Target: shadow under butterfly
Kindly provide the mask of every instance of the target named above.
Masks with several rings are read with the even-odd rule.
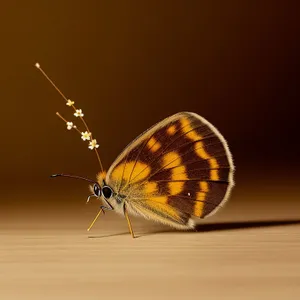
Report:
[[[190,234],[199,234],[209,232],[229,231],[240,230],[252,229],[261,228],[276,227],[296,225],[300,225],[300,220],[298,219],[292,220],[266,220],[239,222],[221,222],[215,223],[197,224],[194,229],[189,231]],[[174,233],[183,233],[171,228],[169,229],[155,230],[144,235],[151,235],[163,233],[173,234]],[[119,236],[127,234],[127,232],[123,232],[125,233],[120,233],[105,235],[89,236],[89,238],[93,239],[109,237]],[[138,237],[140,236],[135,236]]]

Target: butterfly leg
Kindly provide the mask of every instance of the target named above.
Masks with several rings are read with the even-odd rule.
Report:
[[[124,203],[124,214],[127,220],[128,225],[132,238],[135,238],[132,227],[131,222],[129,218],[128,213],[126,209],[126,205]]]
[[[109,206],[103,206],[105,205],[100,206],[100,210],[96,216],[87,230],[87,231],[91,231],[90,230],[93,226],[96,221],[100,215],[101,213],[105,214],[105,210],[113,210],[113,208],[108,201],[105,200],[107,199],[104,199],[106,203]]]
[[[103,213],[104,213],[104,209],[103,211],[102,207],[96,216],[87,230],[87,231],[91,231],[90,230],[93,226],[96,221],[102,212]]]

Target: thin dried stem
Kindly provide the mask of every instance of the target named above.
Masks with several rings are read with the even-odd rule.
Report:
[[[55,84],[44,71],[41,67],[39,63],[34,64],[37,68],[56,90],[63,98],[68,104],[68,100],[67,98]],[[104,171],[102,163],[100,157],[99,153],[96,147],[95,146],[94,150],[96,154],[97,158],[98,161],[102,172]],[[91,140],[93,140],[93,137],[91,132],[87,124],[82,116],[79,116],[79,117],[84,125],[88,133],[90,133]],[[67,123],[66,119],[65,119],[58,113],[56,113],[63,121]],[[76,108],[73,103],[71,106],[76,113],[77,109],[78,108]],[[81,133],[76,127],[72,127],[78,132],[81,134]]]

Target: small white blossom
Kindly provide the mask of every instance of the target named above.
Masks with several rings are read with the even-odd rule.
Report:
[[[66,125],[67,125],[67,129],[70,130],[73,128],[77,128],[76,127],[73,123],[74,122],[67,122]]]
[[[78,117],[82,117],[85,115],[83,114],[81,109],[76,109],[76,113],[75,111],[74,116]]]
[[[81,133],[82,137],[81,135],[82,140],[86,141],[84,140],[90,140],[91,134],[92,133],[85,131],[87,132],[83,132]]]
[[[95,139],[93,139],[93,140],[89,142],[89,149],[93,150],[94,148],[98,148],[99,146],[99,144],[97,144],[97,140]]]
[[[74,105],[75,102],[70,100],[71,99],[68,99],[66,104],[67,106],[71,106]]]
[[[73,122],[67,122],[66,125],[67,125],[67,129],[70,130],[73,128]]]

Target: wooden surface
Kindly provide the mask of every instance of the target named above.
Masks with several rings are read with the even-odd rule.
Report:
[[[133,225],[138,237],[133,240],[128,233],[126,221],[113,213],[107,214],[98,222],[90,233],[85,231],[96,210],[96,204],[77,206],[70,211],[62,210],[37,216],[37,211],[22,217],[21,211],[9,211],[9,218],[1,222],[0,267],[0,300],[17,299],[156,299],[300,299],[300,260],[299,207],[296,195],[288,205],[283,206],[281,201],[272,202],[272,198],[260,203],[258,211],[258,199],[243,197],[243,203],[239,202],[239,193],[218,215],[204,221],[198,228],[198,232],[177,232],[141,219],[133,219]]]

